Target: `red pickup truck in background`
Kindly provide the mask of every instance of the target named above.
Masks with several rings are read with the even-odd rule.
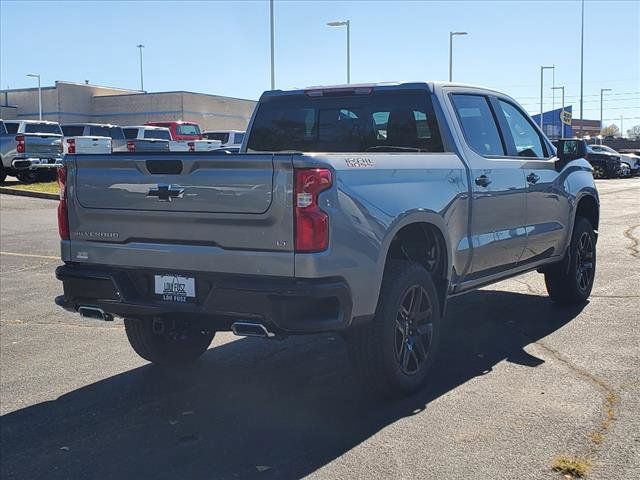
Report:
[[[199,140],[203,139],[198,123],[179,121],[167,121],[165,122],[149,122],[145,125],[164,127],[169,129],[173,140]]]

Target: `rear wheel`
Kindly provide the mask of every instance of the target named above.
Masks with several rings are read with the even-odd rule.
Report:
[[[564,261],[550,267],[545,272],[545,282],[548,293],[552,300],[563,305],[584,303],[590,295],[593,286],[596,268],[596,237],[593,227],[589,221],[583,217],[577,217],[575,223],[570,246]]]
[[[26,170],[18,173],[17,176],[18,180],[23,183],[28,184],[34,183],[38,181],[39,179],[39,173],[35,170]]]
[[[390,261],[386,270],[375,318],[369,323],[348,333],[347,339],[352,359],[360,378],[368,388],[384,395],[410,394],[423,386],[437,352],[440,328],[440,313],[436,289],[429,273],[419,264],[407,261]]]
[[[6,170],[4,166],[2,164],[0,159],[0,183],[4,183],[5,180],[7,176]]]
[[[596,179],[602,179],[606,178],[606,173],[605,168],[601,165],[594,165],[593,168],[593,178]]]
[[[38,172],[38,181],[45,182],[50,182],[56,180],[57,176],[57,173],[56,169],[44,169]]]
[[[188,323],[180,322],[158,322],[149,320],[125,319],[124,323],[126,332],[129,342],[138,355],[151,362],[164,366],[185,365],[195,361],[209,348],[214,336],[214,332],[204,332],[188,327]]]

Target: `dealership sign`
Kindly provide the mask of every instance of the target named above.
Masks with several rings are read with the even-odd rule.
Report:
[[[561,122],[567,125],[571,125],[572,123],[572,113],[568,111],[562,110],[560,114]]]

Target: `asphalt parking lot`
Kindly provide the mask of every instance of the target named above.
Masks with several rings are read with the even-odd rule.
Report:
[[[640,204],[640,178],[598,181],[602,205],[596,282],[590,302],[582,308],[559,309],[547,299],[542,276],[534,272],[453,300],[447,316],[444,343],[429,386],[419,394],[396,403],[369,399],[357,386],[340,336],[329,335],[269,341],[218,334],[211,349],[196,366],[181,374],[161,372],[136,356],[128,345],[121,321],[94,323],[58,309],[52,299],[62,291],[52,272],[59,263],[55,201],[0,195],[1,470],[2,479],[152,478],[157,479],[315,478],[410,479],[469,479],[560,478],[551,468],[556,456],[586,458],[593,463],[588,479],[640,479]]]

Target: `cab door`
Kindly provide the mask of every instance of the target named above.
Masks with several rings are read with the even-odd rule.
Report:
[[[516,158],[509,158],[505,141],[501,134],[495,113],[489,97],[478,93],[466,93],[462,92],[449,94],[464,138],[464,153],[470,169],[472,189],[472,213],[470,234],[472,253],[471,265],[463,281],[477,283],[486,278],[514,268],[522,255],[526,241],[525,217],[526,205],[525,197],[526,187],[523,160]]]
[[[523,264],[535,262],[546,258],[563,254],[570,214],[570,203],[565,193],[564,179],[556,169],[553,150],[531,119],[517,104],[507,98],[495,98],[494,103],[507,145],[509,153],[524,161],[523,168],[526,184],[526,227],[527,236],[525,249],[519,263]]]

